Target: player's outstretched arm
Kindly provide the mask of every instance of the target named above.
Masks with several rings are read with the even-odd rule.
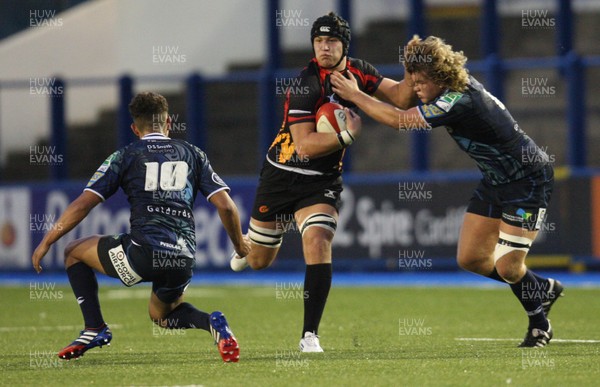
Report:
[[[241,229],[241,224],[237,207],[235,203],[226,191],[221,191],[211,196],[209,200],[216,208],[222,223],[228,235],[234,246],[235,251],[240,257],[244,257],[249,254],[251,249],[250,244],[243,236]]]
[[[398,130],[416,129],[421,128],[425,129],[431,127],[423,118],[416,107],[411,108],[407,110],[402,110],[385,102],[379,100],[366,94],[359,89],[355,79],[349,79],[337,72],[331,75],[331,81],[333,85],[333,91],[342,98],[352,102],[368,115],[379,122]]]
[[[46,234],[32,255],[32,263],[35,270],[39,273],[42,269],[40,263],[43,258],[53,243],[54,243],[80,223],[96,205],[103,200],[97,195],[89,191],[85,191],[69,205],[61,216]]]
[[[413,89],[412,80],[407,80],[406,77],[402,81],[398,82],[388,78],[384,78],[381,82],[378,88],[374,94],[374,96],[399,108],[405,110],[417,106],[418,99],[416,94]]]

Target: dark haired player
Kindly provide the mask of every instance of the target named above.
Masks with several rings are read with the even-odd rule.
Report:
[[[404,63],[415,94],[423,104],[404,111],[372,98],[361,91],[353,81],[340,74],[332,76],[335,92],[350,100],[371,117],[395,129],[444,127],[461,149],[474,159],[483,175],[482,179],[471,198],[463,222],[459,239],[457,261],[462,268],[504,283],[508,283],[528,315],[529,325],[521,347],[543,347],[552,339],[553,331],[547,316],[552,305],[564,290],[559,281],[542,277],[529,270],[525,264],[525,258],[543,222],[553,187],[553,170],[547,154],[522,130],[503,104],[486,90],[465,68],[466,58],[462,52],[456,52],[440,38],[431,36],[422,40],[416,35],[405,48]]]
[[[46,234],[31,258],[36,272],[41,272],[40,262],[52,244],[82,221],[95,206],[110,197],[121,187],[127,196],[131,207],[131,232],[127,234],[85,237],[69,243],[65,250],[65,266],[70,283],[84,318],[85,327],[78,338],[57,354],[62,359],[78,358],[91,348],[110,344],[112,333],[103,318],[98,299],[98,286],[94,270],[121,280],[127,287],[142,282],[153,282],[149,305],[149,316],[155,324],[168,329],[182,329],[193,328],[211,331],[224,362],[239,361],[239,347],[222,312],[206,313],[183,301],[183,294],[191,279],[195,262],[195,226],[193,214],[193,204],[198,190],[216,207],[224,227],[237,252],[242,255],[248,254],[250,246],[243,239],[237,207],[228,194],[229,188],[212,169],[206,154],[201,150],[185,141],[168,138],[170,123],[166,98],[156,93],[140,93],[134,97],[128,108],[133,118],[132,130],[140,140],[116,151],[105,160],[88,183],[83,193],[68,206],[53,229]]]
[[[284,118],[281,128],[269,149],[261,172],[248,232],[253,247],[249,255],[234,254],[231,263],[233,270],[243,270],[247,265],[256,270],[267,268],[276,257],[282,242],[287,222],[294,218],[301,236],[306,267],[304,286],[304,320],[300,344],[301,352],[322,352],[317,333],[332,282],[332,263],[331,244],[336,228],[342,188],[342,160],[345,150],[357,137],[361,128],[360,118],[350,109],[354,104],[339,97],[331,90],[330,75],[335,71],[351,74],[357,79],[360,90],[401,106],[410,103],[413,97],[410,89],[389,79],[384,79],[375,68],[365,61],[347,56],[351,37],[350,27],[346,21],[334,13],[330,13],[317,19],[312,26],[310,34],[314,57],[298,76],[297,87],[288,91],[284,107]],[[325,102],[337,102],[346,107],[348,129],[339,134],[315,132],[315,113]]]

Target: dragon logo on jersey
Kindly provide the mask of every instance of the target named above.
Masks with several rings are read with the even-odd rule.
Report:
[[[444,111],[447,112],[451,109],[454,104],[461,98],[463,94],[458,92],[448,92],[440,97],[436,102],[435,100],[435,105]]]

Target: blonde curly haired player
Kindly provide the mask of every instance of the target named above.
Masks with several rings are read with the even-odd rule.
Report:
[[[406,71],[410,74],[422,72],[436,84],[441,85],[453,90],[462,92],[466,90],[469,82],[469,75],[468,70],[464,67],[467,61],[467,57],[460,51],[456,52],[452,50],[452,46],[447,44],[441,39],[434,36],[430,36],[423,40],[418,35],[414,35],[412,39],[408,42],[404,51],[404,60]]]
[[[553,187],[553,169],[548,156],[518,125],[503,103],[485,89],[465,68],[467,57],[460,51],[455,51],[439,37],[432,36],[422,39],[415,35],[404,48],[401,58],[406,70],[403,82],[410,86],[421,104],[414,104],[405,110],[362,93],[356,86],[356,81],[336,72],[331,77],[334,91],[344,99],[351,101],[372,118],[397,130],[426,130],[443,126],[460,147],[475,161],[483,176],[471,198],[462,225],[458,246],[457,261],[462,268],[498,281],[508,283],[525,310],[529,319],[528,330],[520,347],[543,347],[552,339],[553,331],[547,316],[552,305],[564,290],[559,281],[542,277],[528,270],[525,264],[525,258],[544,220]]]

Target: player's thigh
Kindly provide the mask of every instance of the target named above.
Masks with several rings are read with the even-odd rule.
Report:
[[[67,268],[78,262],[82,262],[97,271],[105,274],[105,271],[100,261],[98,253],[98,243],[101,237],[98,235],[81,238],[70,242],[65,249],[65,267]]]
[[[494,264],[493,255],[498,239],[501,220],[496,218],[487,217],[473,213],[467,212],[464,217],[459,236],[457,258],[459,265],[466,269],[486,274],[492,271]]]
[[[280,248],[279,246],[283,237],[283,232],[285,225],[276,221],[261,221],[251,217],[249,235],[252,247],[251,251],[246,258],[251,266],[252,267],[259,267],[268,266],[275,259]]]
[[[338,215],[336,208],[328,204],[318,203],[298,210],[295,215],[298,226],[302,235],[302,241],[305,260],[306,264],[312,264],[331,263],[332,259],[331,245],[335,232]]]

